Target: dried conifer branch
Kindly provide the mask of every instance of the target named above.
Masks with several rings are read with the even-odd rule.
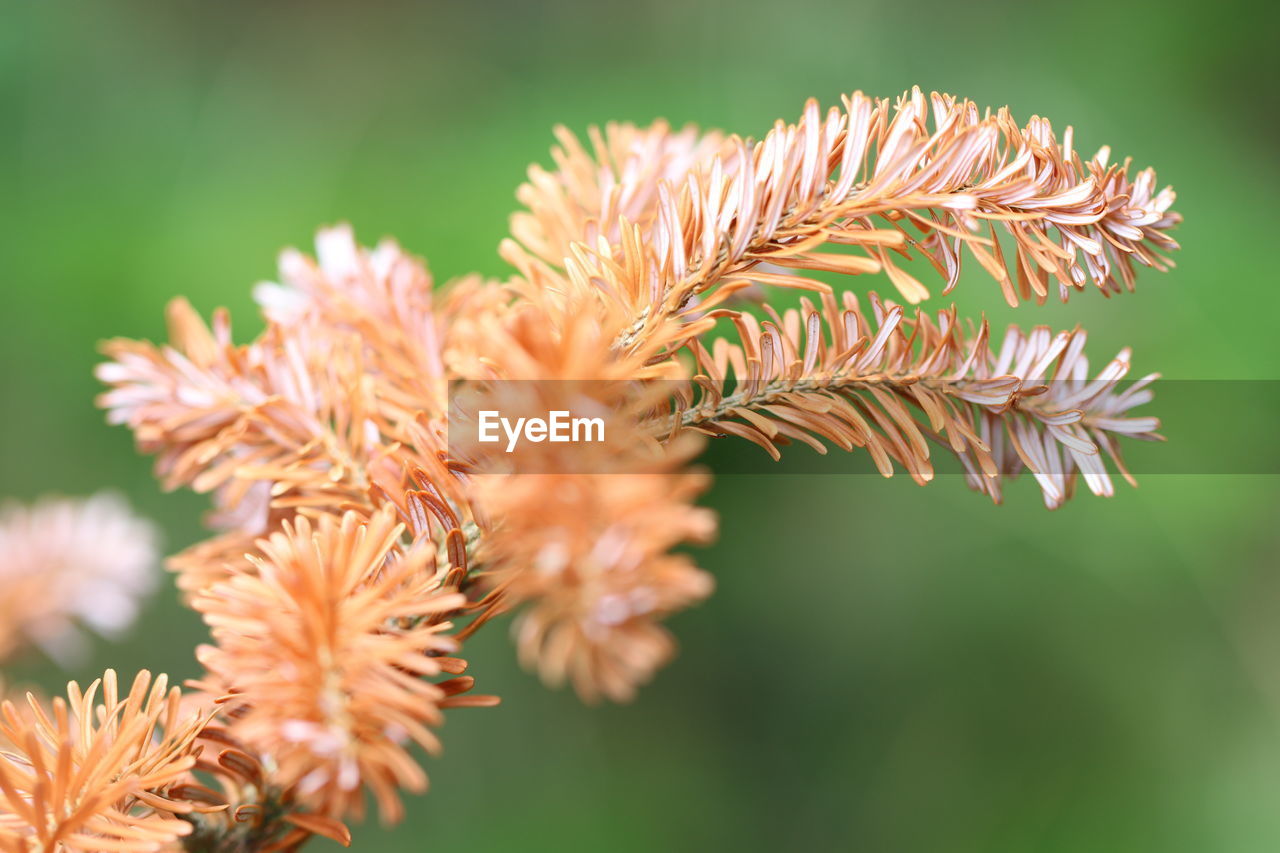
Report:
[[[485,540],[485,552],[509,608],[524,605],[514,627],[521,660],[555,686],[568,680],[585,700],[627,701],[674,653],[674,641],[661,623],[666,617],[707,597],[713,581],[685,555],[668,553],[684,541],[705,542],[715,529],[714,516],[690,503],[706,486],[706,477],[656,468],[647,473],[630,464],[617,473],[552,473],[481,477],[478,482],[479,497],[507,520]]]
[[[192,603],[211,627],[215,645],[200,648],[197,655],[210,677],[199,686],[214,695],[228,693],[229,733],[261,754],[271,756],[275,784],[303,805],[333,819],[364,813],[363,786],[375,794],[385,821],[398,822],[403,812],[395,789],[425,790],[426,777],[400,744],[406,738],[435,753],[440,743],[429,728],[439,725],[457,682],[443,686],[424,679],[460,670],[462,663],[450,657],[458,645],[445,634],[452,627],[446,618],[466,604],[463,596],[439,583],[434,548],[399,549],[402,528],[389,511],[376,514],[366,525],[352,512],[340,519],[323,515],[315,527],[303,516],[261,544],[255,574],[241,573],[201,593]]]
[[[779,123],[757,144],[732,137],[722,146],[728,151],[704,161],[677,182],[658,181],[656,203],[633,220],[623,215],[608,230],[581,216],[581,240],[560,261],[571,283],[587,282],[598,298],[622,303],[632,318],[617,342],[624,347],[664,330],[667,319],[692,310],[716,286],[738,287],[754,282],[811,290],[827,288],[802,274],[822,270],[854,275],[884,271],[909,303],[928,298],[929,290],[892,259],[921,254],[946,278],[945,294],[958,282],[963,244],[997,280],[1011,305],[1024,298],[1047,299],[1049,279],[1056,279],[1062,299],[1091,280],[1105,294],[1134,286],[1133,262],[1162,269],[1169,263],[1158,253],[1178,248],[1166,232],[1181,219],[1169,209],[1175,196],[1169,188],[1157,194],[1153,170],[1128,178],[1129,164],[1112,165],[1108,148],[1085,161],[1074,148],[1070,127],[1059,144],[1048,122],[1037,117],[1021,128],[1005,109],[981,114],[974,102],[913,90],[893,104],[856,93],[824,116],[811,100],[797,125]],[[560,186],[582,189],[585,153],[571,147]],[[549,189],[520,193],[545,220]],[[1006,264],[994,231],[998,225],[1013,239],[1015,257]],[[546,260],[546,242],[520,218],[516,236],[531,239]],[[532,262],[510,243],[504,253],[527,274]],[[828,244],[856,251],[822,252]]]
[[[690,428],[715,435],[734,434],[752,441],[777,458],[778,444],[801,440],[825,454],[824,439],[844,449],[867,448],[881,473],[890,477],[895,461],[921,484],[933,478],[930,443],[945,447],[961,458],[971,486],[1000,501],[1002,479],[1028,468],[1041,485],[1047,506],[1055,509],[1070,495],[1078,471],[1095,494],[1112,495],[1112,484],[1102,461],[1105,454],[1130,481],[1113,439],[1118,435],[1158,440],[1156,418],[1129,416],[1130,409],[1149,401],[1152,375],[1124,389],[1117,388],[1129,369],[1129,351],[1124,349],[1096,378],[1090,377],[1082,330],[1052,334],[1046,326],[1025,334],[1011,326],[999,350],[992,350],[985,320],[974,333],[965,334],[953,309],[937,313],[936,320],[919,311],[909,320],[901,307],[871,296],[875,328],[862,313],[853,294],[846,292],[842,309],[830,294],[823,294],[821,312],[805,299],[801,311],[791,310],[762,323],[749,314],[727,312],[739,330],[740,344],[718,338],[710,349],[696,341],[691,344],[698,373],[690,387],[698,392],[678,402],[674,434]]]
[[[112,387],[98,399],[113,421],[130,424],[143,451],[157,453],[157,471],[167,489],[184,485],[216,495],[211,525],[226,533],[170,560],[184,589],[194,592],[225,576],[228,568],[246,569],[244,558],[258,536],[274,530],[295,512],[313,514],[354,508],[368,513],[398,491],[414,471],[426,471],[446,489],[439,460],[447,378],[441,320],[432,310],[431,278],[423,266],[388,241],[372,252],[358,248],[348,227],[323,230],[318,238],[319,266],[290,251],[281,256],[282,285],[264,284],[257,288],[270,324],[261,337],[247,345],[234,345],[226,312],[216,312],[210,329],[183,300],[169,306],[171,346],[159,347],[146,342],[110,341],[103,349],[114,360],[99,367],[98,376]],[[447,538],[450,529],[416,531]],[[461,294],[482,286],[468,281]]]
[[[360,248],[349,225],[320,230],[316,240],[317,263],[295,250],[284,251],[279,261],[282,283],[261,283],[255,289],[255,297],[268,320],[290,331],[320,327],[328,333],[347,331],[361,338],[365,357],[376,363],[365,375],[373,382],[381,416],[391,423],[414,419],[421,410],[440,414],[447,406],[447,376],[443,361],[446,313],[433,306],[433,281],[423,262],[404,253],[394,241],[384,239],[372,252]]]
[[[121,694],[115,672],[110,670],[84,690],[71,681],[65,701],[59,696],[47,707],[29,694],[22,706],[6,699],[0,706],[0,845],[5,851],[115,851],[119,853],[156,850],[190,833],[192,825],[182,818],[203,808],[174,795],[174,790],[196,762],[195,741],[208,718],[181,712],[179,689],[169,687],[163,674],[153,681],[149,673],[140,672],[128,691]]]
[[[643,430],[644,419],[659,399],[638,389],[636,379],[671,376],[670,366],[649,366],[649,352],[617,357],[609,336],[592,315],[558,315],[550,304],[528,300],[500,317],[478,322],[476,329],[490,345],[474,398],[456,392],[455,418],[484,408],[509,412],[588,411],[603,417],[602,442],[585,445],[530,444],[506,468],[478,445],[453,445],[479,472],[470,483],[470,499],[491,519],[479,540],[478,559],[485,567],[485,583],[494,593],[487,606],[497,609],[523,607],[514,627],[522,661],[554,685],[569,680],[584,699],[627,700],[674,653],[674,644],[661,621],[707,596],[712,581],[686,557],[669,553],[677,544],[709,540],[716,526],[710,513],[691,505],[706,484],[705,476],[680,470],[702,444],[691,433],[663,448]]]
[[[701,134],[692,126],[675,131],[662,119],[645,129],[629,123],[609,123],[603,130],[589,129],[590,151],[564,126],[554,129],[559,145],[551,150],[556,169],[551,173],[536,165],[529,167],[528,181],[517,189],[517,199],[529,209],[511,215],[511,233],[520,244],[549,265],[560,266],[571,253],[574,242],[594,245],[601,236],[614,246],[621,240],[619,225],[623,221],[650,228],[657,213],[661,185],[682,186],[690,171],[718,154],[727,154],[724,135],[714,132]]]
[[[141,600],[154,585],[159,535],[152,523],[133,514],[122,499],[108,492],[82,500],[46,498],[30,506],[0,503],[0,645],[0,662],[32,645],[63,664],[78,658],[85,641],[77,626],[81,624],[105,636],[115,636],[135,620]]]
[[[226,312],[217,312],[210,330],[185,301],[177,300],[169,308],[171,348],[130,341],[111,341],[103,349],[115,361],[99,366],[98,377],[113,386],[99,401],[114,422],[130,424],[142,450],[158,454],[157,471],[167,489],[186,484],[201,492],[226,489],[219,497],[228,509],[237,506],[255,484],[268,481],[275,496],[288,491],[310,492],[315,502],[337,504],[354,498],[366,484],[365,470],[380,444],[368,429],[371,399],[361,347],[356,337],[334,334],[320,340],[306,330],[271,327],[257,343],[235,347]]]
[[[814,276],[884,274],[910,304],[930,293],[900,262],[923,257],[953,289],[967,248],[1013,303],[1095,285],[1106,294],[1133,287],[1134,265],[1168,266],[1173,191],[1156,192],[1154,173],[1111,164],[1106,148],[1087,160],[1038,117],[1024,125],[960,99],[914,90],[893,103],[856,94],[825,115],[810,101],[796,126],[779,122],[759,143],[696,130],[614,125],[590,134],[590,151],[561,130],[554,171],[532,169],[502,252],[519,274],[502,284],[468,276],[440,295],[424,265],[389,242],[363,250],[346,226],[320,232],[315,262],[291,251],[281,258],[281,283],[258,286],[268,328],[255,342],[235,345],[224,311],[207,327],[183,301],[170,307],[172,345],[110,342],[101,405],[133,429],[164,483],[213,494],[215,536],[173,559],[182,587],[213,630],[196,701],[217,709],[217,722],[200,730],[200,757],[168,786],[170,801],[197,809],[173,823],[158,802],[156,832],[186,832],[188,850],[294,850],[314,833],[348,842],[343,818],[358,814],[367,788],[388,820],[400,817],[399,791],[422,789],[426,775],[404,750],[408,740],[433,751],[442,708],[492,703],[472,693],[457,644],[511,609],[521,658],[551,683],[570,682],[585,699],[627,700],[675,651],[663,620],[709,595],[712,580],[676,549],[714,535],[714,516],[694,505],[708,478],[690,467],[705,434],[742,436],[774,455],[788,442],[865,448],[886,476],[899,464],[921,483],[932,477],[934,447],[957,454],[973,486],[999,501],[1006,478],[1030,469],[1051,508],[1068,498],[1081,474],[1093,493],[1111,494],[1109,464],[1127,478],[1116,438],[1156,439],[1156,419],[1133,412],[1149,400],[1151,375],[1125,388],[1129,350],[1091,375],[1083,331],[1009,330],[996,348],[986,324],[964,324],[953,310],[911,313],[871,294],[869,311]],[[507,459],[450,434],[485,406],[592,412],[608,427],[597,444],[530,444]],[[795,311],[762,305],[763,319],[731,307],[736,297],[770,293],[763,284],[816,292]],[[12,830],[35,838],[37,816],[23,811]],[[732,324],[736,340],[711,337]]]

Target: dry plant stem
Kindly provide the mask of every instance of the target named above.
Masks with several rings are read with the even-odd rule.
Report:
[[[260,811],[252,821],[245,820],[229,830],[223,821],[214,822],[192,819],[194,830],[184,841],[184,848],[192,853],[253,853],[274,848],[279,849],[278,844],[282,836],[290,832],[290,825],[285,821],[290,808],[273,795],[263,798]]]

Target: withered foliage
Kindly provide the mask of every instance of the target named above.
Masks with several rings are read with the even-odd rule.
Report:
[[[80,625],[106,636],[115,636],[134,620],[142,599],[154,586],[159,538],[152,523],[134,514],[121,497],[108,492],[81,499],[47,497],[29,506],[12,503],[0,504],[0,643],[0,662],[35,646],[62,664],[80,659],[85,644]]]
[[[1132,411],[1150,400],[1149,377],[1128,385],[1129,350],[1092,371],[1082,330],[993,331],[948,309],[915,308],[934,288],[916,277],[931,267],[948,294],[970,256],[1011,304],[1094,288],[1106,295],[1132,289],[1137,266],[1167,267],[1174,194],[1104,149],[1087,158],[1040,117],[1023,124],[962,99],[915,90],[892,102],[855,94],[825,113],[811,101],[796,124],[777,123],[762,139],[622,123],[591,131],[585,143],[559,129],[553,169],[532,168],[501,252],[517,272],[503,283],[470,276],[437,290],[424,266],[390,242],[364,250],[345,226],[320,231],[316,260],[285,252],[278,282],[257,288],[267,327],[253,342],[235,343],[224,311],[207,324],[182,300],[171,305],[168,345],[120,340],[106,344],[101,405],[155,457],[162,483],[212,494],[215,536],[172,559],[182,589],[213,630],[192,701],[217,713],[199,737],[208,748],[182,791],[211,810],[174,821],[160,792],[191,764],[110,795],[144,797],[156,839],[191,825],[202,849],[291,849],[316,832],[346,841],[342,819],[360,814],[368,791],[389,821],[400,817],[399,789],[421,790],[427,780],[406,747],[435,749],[442,708],[493,702],[471,694],[458,646],[495,616],[511,610],[520,658],[551,683],[570,682],[585,699],[627,700],[675,651],[664,619],[708,596],[713,582],[681,548],[713,537],[715,517],[694,505],[709,476],[693,465],[706,435],[742,437],[777,458],[788,444],[866,451],[879,471],[930,481],[937,452],[957,455],[972,487],[998,501],[1008,478],[1029,470],[1052,508],[1067,500],[1081,476],[1092,493],[1111,495],[1113,470],[1126,478],[1117,438],[1157,439],[1155,418]],[[604,442],[526,444],[507,455],[448,436],[479,404],[593,413],[606,423]],[[18,838],[52,831],[29,797],[8,790]],[[883,273],[903,303],[845,288],[846,277]],[[778,288],[803,291],[798,308],[780,308]]]
[[[206,720],[197,713],[183,713],[178,688],[170,689],[163,675],[152,681],[149,672],[140,672],[127,692],[121,693],[115,671],[109,671],[85,691],[72,681],[66,695],[45,704],[29,693],[21,703],[7,700],[0,704],[0,849],[20,853],[27,851],[118,851],[122,853],[160,849],[191,833],[192,824],[182,818],[203,807],[182,798],[181,785],[200,753],[195,742]]]

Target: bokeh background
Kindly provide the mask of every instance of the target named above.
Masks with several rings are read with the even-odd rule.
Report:
[[[761,135],[778,116],[793,120],[809,95],[830,103],[853,88],[891,96],[916,83],[1075,125],[1081,150],[1108,143],[1176,185],[1185,217],[1176,272],[1142,276],[1137,295],[1018,309],[1020,323],[1086,324],[1101,356],[1132,344],[1137,367],[1180,380],[1280,380],[1277,352],[1275,19],[1252,7],[1221,3],[819,2],[441,3],[199,2],[4,2],[0,6],[0,494],[20,498],[114,487],[163,525],[170,552],[198,539],[202,497],[160,493],[125,430],[107,428],[93,407],[95,343],[113,335],[161,337],[164,302],[183,293],[203,311],[228,305],[244,337],[260,329],[248,294],[284,245],[308,246],[315,226],[346,219],[367,243],[389,234],[429,260],[439,280],[470,271],[507,274],[495,253],[526,164],[547,159],[551,125],[664,117]],[[469,652],[482,689],[504,695],[501,708],[452,713],[429,796],[412,799],[407,826],[358,828],[358,850],[753,850],[1274,852],[1280,845],[1280,485],[1267,466],[1214,468],[1214,453],[1275,459],[1274,399],[1259,393],[1182,406],[1210,425],[1177,444],[1179,424],[1167,416],[1171,455],[1198,452],[1200,474],[1151,474],[1110,501],[1083,495],[1062,511],[1046,513],[1030,481],[995,508],[948,476],[922,490],[905,479],[803,474],[800,468],[722,476],[706,501],[722,514],[722,539],[697,556],[720,580],[715,597],[674,621],[683,653],[630,707],[587,708],[517,669],[504,630],[481,632]],[[112,666],[196,675],[191,650],[205,632],[165,584],[135,630],[68,672],[28,657],[6,674],[49,687]],[[996,287],[976,272],[956,290],[962,308],[1008,321]],[[717,453],[728,473],[753,447]]]

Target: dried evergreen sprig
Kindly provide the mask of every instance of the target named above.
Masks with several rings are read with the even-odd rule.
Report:
[[[671,465],[656,463],[647,471],[632,461],[615,471],[490,475],[476,478],[477,499],[506,520],[484,537],[479,556],[505,607],[521,607],[513,629],[521,662],[555,686],[569,681],[584,700],[628,701],[676,651],[673,639],[661,623],[666,617],[704,599],[713,589],[712,577],[698,568],[687,555],[669,553],[674,546],[687,542],[706,542],[716,529],[713,514],[690,504],[707,486],[706,476],[673,471]]]
[[[388,818],[399,816],[398,788],[418,789],[426,778],[399,745],[403,735],[433,748],[440,708],[489,701],[467,696],[470,678],[432,679],[460,668],[453,649],[495,616],[514,608],[520,657],[550,682],[570,681],[584,698],[629,699],[675,649],[662,620],[710,593],[711,579],[675,548],[711,538],[715,519],[693,504],[708,480],[690,466],[705,434],[739,434],[775,455],[785,442],[865,448],[886,475],[898,464],[923,483],[932,476],[931,444],[957,454],[973,486],[998,500],[1007,477],[1029,469],[1052,508],[1068,498],[1080,474],[1095,494],[1112,493],[1105,457],[1127,478],[1115,438],[1155,438],[1156,419],[1130,413],[1150,398],[1149,377],[1122,389],[1129,351],[1091,375],[1081,331],[1009,330],[996,348],[985,323],[964,324],[952,309],[929,314],[871,296],[869,310],[813,275],[884,273],[909,304],[930,294],[898,261],[922,256],[953,289],[967,248],[1013,303],[1095,285],[1106,294],[1133,287],[1134,265],[1168,266],[1173,194],[1101,151],[1087,161],[1037,117],[1024,126],[961,99],[914,90],[893,103],[856,94],[824,115],[812,101],[796,126],[779,123],[759,143],[688,128],[615,126],[590,133],[590,152],[561,130],[554,171],[532,168],[502,253],[519,273],[503,284],[465,277],[439,296],[425,267],[390,243],[362,250],[347,227],[322,230],[315,263],[292,251],[281,258],[281,282],[258,287],[268,327],[256,341],[235,345],[223,312],[207,327],[184,302],[171,307],[172,346],[110,342],[101,404],[134,430],[165,484],[213,493],[217,536],[172,560],[184,589],[215,631],[201,698],[221,700],[219,718],[204,737],[223,740],[217,759],[194,769],[216,776],[221,794],[184,782],[192,802],[227,803],[227,811],[193,819],[190,850],[292,849],[314,832],[346,840],[340,817],[359,813],[360,785],[372,788]],[[446,440],[461,417],[451,382],[482,399],[597,412],[608,421],[607,441],[573,448],[533,444],[499,466],[482,448]],[[763,305],[764,319],[733,307],[735,296],[767,297],[773,285],[818,293],[790,312]],[[651,379],[674,381],[677,394],[655,398]]]
[[[928,98],[917,88],[894,103],[856,93],[824,116],[813,99],[796,125],[777,124],[759,143],[731,137],[716,155],[695,161],[683,174],[657,181],[642,168],[625,169],[642,188],[656,182],[656,192],[635,193],[650,204],[620,211],[616,198],[631,195],[617,188],[608,159],[594,169],[583,149],[567,143],[555,177],[536,172],[519,196],[534,208],[513,223],[513,232],[564,274],[574,291],[610,301],[633,321],[620,332],[619,344],[628,347],[649,336],[671,333],[666,320],[695,315],[699,304],[755,282],[818,291],[828,287],[802,274],[821,270],[854,275],[884,271],[906,300],[914,304],[930,296],[928,288],[894,263],[893,256],[923,255],[946,279],[944,294],[958,282],[963,245],[999,283],[1010,305],[1033,296],[1043,303],[1053,278],[1063,299],[1090,280],[1105,294],[1134,286],[1133,263],[1164,269],[1169,263],[1159,252],[1178,248],[1166,232],[1181,219],[1170,208],[1175,196],[1170,188],[1156,194],[1154,172],[1148,169],[1129,179],[1129,163],[1111,164],[1108,147],[1086,161],[1075,149],[1070,127],[1059,144],[1048,122],[1038,117],[1019,127],[1006,108],[983,112],[973,102],[935,93]],[[582,230],[560,264],[546,258],[549,237],[566,206]],[[503,253],[529,276],[537,267],[517,243],[507,242]],[[1013,239],[1015,257],[1007,264],[995,235],[997,225]],[[553,205],[557,193],[590,199],[595,191],[596,205]],[[650,150],[691,149],[688,137],[664,146],[649,143]],[[660,166],[670,173],[694,158],[667,158]],[[713,136],[697,146],[698,151],[717,147]]]
[[[463,672],[466,663],[451,656],[459,646],[449,635],[448,617],[466,602],[435,570],[435,548],[399,548],[402,529],[390,511],[382,511],[365,524],[353,513],[321,516],[315,527],[302,515],[258,546],[261,556],[250,558],[257,572],[238,574],[197,594],[192,605],[211,627],[214,644],[196,650],[210,676],[197,686],[214,695],[225,693],[229,734],[271,759],[273,781],[289,798],[329,818],[363,815],[365,787],[375,795],[385,821],[397,822],[403,814],[396,788],[424,791],[427,778],[402,745],[409,740],[435,753],[440,743],[430,729],[442,723],[442,708],[476,702],[474,697],[454,698],[471,686],[471,679],[456,679],[438,684],[425,679]]]
[[[1113,487],[1103,462],[1104,453],[1132,483],[1113,440],[1120,435],[1155,441],[1158,421],[1151,417],[1128,417],[1129,410],[1149,400],[1152,375],[1122,389],[1117,386],[1129,371],[1129,350],[1122,351],[1095,379],[1083,351],[1086,335],[1080,330],[1053,334],[1044,326],[1025,334],[1011,326],[998,350],[992,348],[986,320],[967,335],[953,309],[937,312],[936,319],[919,310],[909,319],[902,307],[870,295],[875,327],[862,312],[853,293],[844,292],[842,309],[831,294],[823,293],[821,311],[805,298],[799,311],[791,310],[761,322],[748,313],[728,312],[741,336],[738,344],[716,339],[713,353],[695,339],[690,345],[699,375],[679,404],[670,432],[693,429],[713,435],[733,434],[751,440],[779,459],[778,444],[801,441],[826,454],[825,440],[844,450],[866,448],[883,476],[892,476],[896,461],[920,484],[933,479],[930,445],[935,443],[957,454],[972,486],[1000,502],[1002,481],[1026,468],[1033,472],[1051,509],[1069,497],[1079,472],[1095,495],[1112,495]]]
[[[488,609],[522,608],[514,627],[521,661],[555,685],[569,680],[585,700],[625,700],[674,654],[674,643],[661,622],[672,613],[705,598],[712,589],[711,579],[686,556],[668,553],[680,543],[709,541],[716,529],[713,514],[692,504],[708,483],[705,474],[683,470],[702,443],[692,432],[661,446],[645,425],[662,398],[636,381],[674,376],[672,364],[649,365],[652,352],[615,353],[609,333],[589,314],[559,317],[555,325],[548,322],[554,308],[527,298],[499,316],[476,319],[474,331],[487,345],[488,355],[455,395],[451,416],[459,433],[473,435],[457,422],[484,408],[508,413],[588,412],[601,418],[603,441],[587,444],[531,444],[513,456],[486,450],[476,442],[456,437],[449,448],[473,470],[467,489],[469,504],[482,510],[485,526],[475,548]]]
[[[547,264],[561,267],[577,242],[594,246],[602,236],[611,245],[619,244],[623,221],[651,229],[663,186],[681,186],[691,171],[715,156],[727,154],[725,135],[712,131],[703,134],[691,125],[675,132],[666,121],[659,120],[646,129],[627,123],[610,123],[603,129],[589,129],[590,151],[563,125],[554,130],[560,144],[551,150],[556,169],[551,173],[536,164],[529,167],[528,181],[517,189],[517,199],[529,209],[511,216],[511,235]]]
[[[33,851],[77,853],[130,853],[157,850],[192,832],[185,817],[210,806],[189,802],[176,791],[194,765],[199,751],[194,744],[208,717],[182,711],[179,690],[162,675],[153,680],[147,671],[139,672],[129,689],[122,693],[115,671],[110,670],[83,691],[75,681],[69,684],[65,701],[61,696],[46,705],[29,693],[21,706],[7,699],[0,706],[0,848],[9,853]]]
[[[144,596],[153,588],[158,560],[158,533],[153,523],[134,514],[120,496],[106,492],[83,499],[47,497],[28,505],[5,502],[0,507],[0,662],[34,645],[62,664],[79,658],[85,644],[81,624],[104,636],[116,636],[134,621]]]
[[[399,491],[409,471],[426,470],[434,481],[444,480],[440,464],[446,381],[442,335],[452,313],[447,305],[440,319],[433,314],[431,277],[422,264],[388,241],[372,252],[358,248],[349,227],[322,230],[317,240],[319,267],[292,251],[281,256],[282,284],[258,286],[269,326],[257,340],[243,346],[233,343],[229,316],[219,310],[208,327],[183,299],[169,305],[169,346],[126,340],[109,341],[103,349],[113,360],[98,367],[97,376],[112,387],[98,399],[113,422],[127,423],[135,432],[140,449],[157,455],[156,469],[166,489],[185,485],[216,496],[210,525],[224,533],[171,559],[182,589],[193,593],[233,571],[249,570],[243,555],[254,551],[254,541],[296,513],[313,515],[353,509],[366,513]],[[452,299],[462,302],[479,280],[460,282]]]
[[[259,341],[241,347],[233,344],[230,320],[225,311],[216,312],[210,328],[183,299],[169,305],[170,346],[158,348],[146,343],[123,340],[108,342],[103,350],[115,360],[99,367],[97,376],[114,387],[100,398],[112,421],[132,425],[142,450],[157,454],[157,471],[166,489],[188,484],[198,492],[225,490],[219,497],[224,508],[235,507],[257,483],[269,483],[278,506],[281,494],[294,493],[290,505],[336,506],[357,496],[364,483],[364,471],[380,446],[377,433],[367,430],[373,400],[362,346],[357,336],[304,327],[271,326]],[[311,473],[323,467],[323,478]]]

